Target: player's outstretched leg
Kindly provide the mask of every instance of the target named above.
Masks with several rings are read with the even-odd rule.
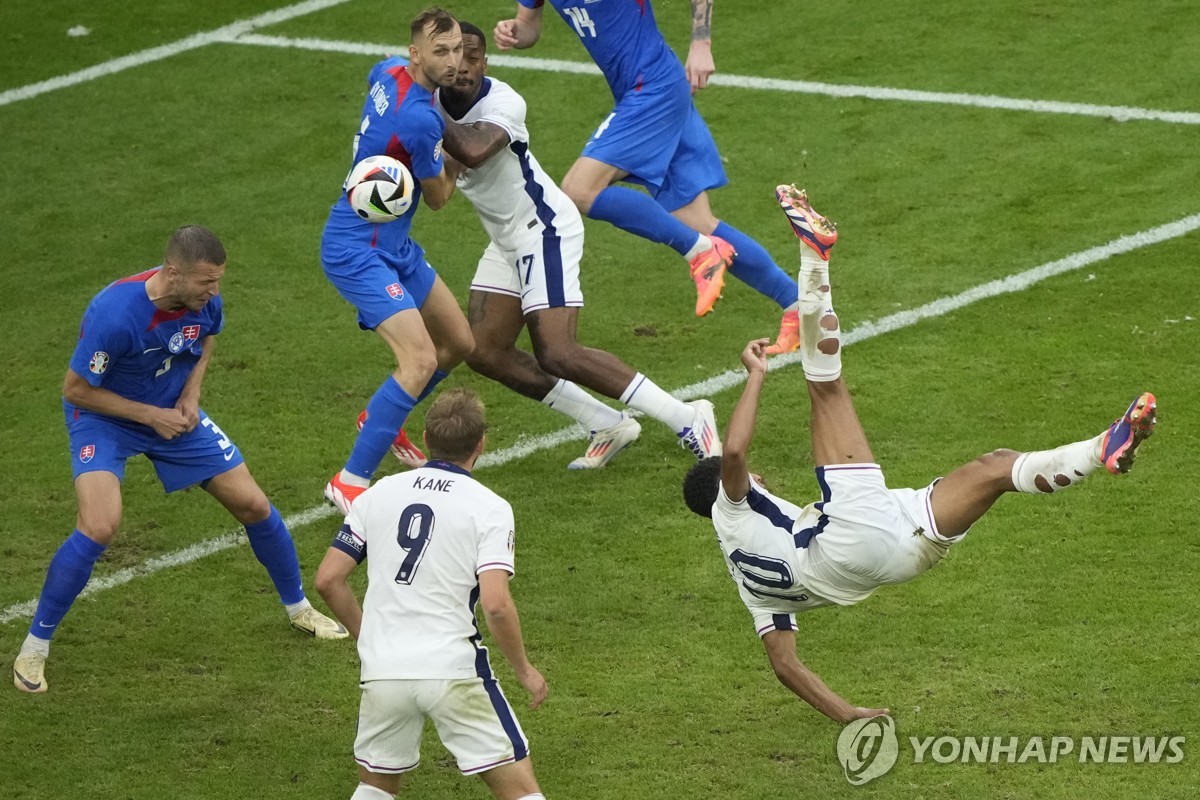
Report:
[[[697,290],[695,315],[703,316],[710,312],[721,292],[725,274],[736,254],[735,247],[717,236],[700,234],[675,217],[649,195],[627,187],[610,185],[629,174],[618,168],[593,158],[583,156],[578,159],[563,179],[562,188],[582,213],[590,218],[605,221],[640,237],[669,246],[686,259]]]
[[[50,562],[46,577],[26,639],[23,643],[13,666],[14,685],[19,690],[31,693],[42,693],[48,691],[48,683],[45,677],[45,663],[49,655],[50,639],[78,595],[85,588],[96,562],[107,547],[76,529],[60,547]]]
[[[529,328],[538,364],[546,371],[620,401],[627,406],[663,423],[675,433],[683,447],[699,458],[720,454],[720,442],[712,406],[707,400],[684,403],[663,390],[643,374],[635,371],[612,353],[582,345],[574,339],[578,309],[563,307],[532,312],[528,317]],[[631,425],[626,437],[635,432]]]
[[[1050,450],[1021,453],[1010,450],[997,450],[958,468],[936,484],[932,492],[931,503],[940,537],[948,539],[963,535],[1004,493],[1051,494],[1073,486],[1101,467],[1114,474],[1123,474],[1130,471],[1140,444],[1152,434],[1157,423],[1156,399],[1147,391],[1136,398],[1123,415],[1097,436]]]
[[[686,204],[671,211],[671,214],[697,232],[710,235],[731,245],[735,252],[728,272],[763,295],[776,301],[784,311],[776,341],[766,351],[768,355],[775,355],[795,350],[800,345],[797,314],[798,302],[798,288],[795,279],[781,269],[766,250],[753,237],[714,217],[706,191],[702,191]]]
[[[349,634],[341,624],[317,611],[305,596],[298,557],[294,542],[279,512],[267,498],[251,475],[244,463],[232,469],[216,476],[205,484],[204,488],[228,510],[244,527],[254,555],[267,570],[293,627],[316,638],[325,639],[344,639]]]
[[[792,186],[779,186],[776,195],[793,231],[800,240],[799,301],[800,354],[812,405],[810,428],[815,466],[857,463],[874,463],[874,458],[856,413],[848,390],[841,378],[841,337],[840,324],[833,307],[828,262],[830,252],[836,240],[836,228],[812,209],[805,192]],[[820,238],[810,235],[819,230]]]
[[[552,375],[543,370],[533,355],[516,347],[516,342],[526,323],[520,298],[493,291],[484,291],[472,288],[470,295],[468,316],[477,346],[466,362],[474,371],[571,418],[591,434],[587,452],[567,465],[569,469],[597,469],[603,467],[639,436],[641,426],[632,417],[603,403],[572,382]]]

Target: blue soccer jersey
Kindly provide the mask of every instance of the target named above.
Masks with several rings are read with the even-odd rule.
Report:
[[[617,101],[630,91],[652,91],[686,80],[683,64],[667,44],[657,26],[649,0],[549,0],[551,4],[578,36],[609,84]],[[546,0],[517,0],[526,8],[541,8]]]
[[[412,220],[419,205],[421,180],[437,177],[441,173],[443,164],[441,148],[444,124],[430,92],[415,82],[405,67],[407,62],[402,58],[392,57],[376,64],[368,76],[368,90],[359,131],[355,137],[351,166],[364,158],[377,155],[392,156],[406,165],[417,182],[409,210],[397,220],[381,224],[371,223],[359,217],[351,208],[344,191],[332,207],[322,238],[322,257],[327,263],[343,261],[347,253],[380,250],[401,266],[415,266],[423,260],[423,250],[410,239]]]
[[[165,311],[156,307],[147,294],[145,282],[157,272],[157,268],[113,282],[94,297],[84,314],[78,341],[69,368],[93,386],[103,388],[130,400],[163,408],[174,407],[189,376],[202,355],[202,342],[205,337],[219,333],[223,324],[222,300],[218,294],[199,311]],[[68,421],[86,412],[63,400]]]

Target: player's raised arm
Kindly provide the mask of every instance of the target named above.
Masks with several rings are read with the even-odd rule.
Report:
[[[715,66],[711,51],[711,24],[713,0],[691,0],[692,16],[692,35],[685,67],[685,71],[693,93],[698,89],[706,88],[709,79],[715,71]]]
[[[765,352],[770,340],[764,338],[749,342],[740,357],[748,373],[746,385],[727,425],[723,442],[721,472],[721,480],[726,494],[732,502],[739,502],[749,493],[750,481],[747,465],[747,454],[756,423],[759,398],[765,378],[767,366]]]
[[[476,168],[509,145],[511,138],[508,131],[496,124],[484,121],[479,121],[466,125],[447,121],[444,137],[444,145],[446,153],[467,168]]]
[[[548,687],[540,672],[528,661],[523,642],[518,614],[509,589],[510,574],[504,569],[490,569],[479,574],[480,598],[486,623],[497,644],[511,665],[518,679],[530,694],[529,709],[536,709],[548,696]]]
[[[833,691],[798,659],[795,649],[795,633],[790,630],[773,630],[763,635],[763,643],[775,674],[781,683],[814,708],[834,721],[845,723],[861,718],[868,718],[890,713],[888,708],[866,708],[853,706]]]
[[[502,20],[497,23],[493,32],[494,41],[499,50],[524,49],[534,46],[540,37],[542,12],[541,3],[536,0],[520,0],[516,17],[512,19]]]

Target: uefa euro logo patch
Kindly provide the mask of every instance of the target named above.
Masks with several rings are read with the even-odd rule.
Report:
[[[83,446],[80,451],[79,456],[81,463],[87,463],[91,461],[95,453],[95,445],[90,445]]]
[[[181,331],[174,334],[171,338],[168,344],[168,348],[171,353],[178,353],[186,347],[188,347],[198,339],[200,332],[200,325],[188,325],[183,327]]]
[[[106,370],[109,364],[110,359],[108,354],[103,351],[96,351],[93,355],[89,363],[89,371],[97,375],[103,374]]]
[[[404,299],[404,288],[398,283],[394,283],[387,286],[386,289],[389,295],[393,298],[400,300]]]

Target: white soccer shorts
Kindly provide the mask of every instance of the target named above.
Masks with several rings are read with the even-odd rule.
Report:
[[[480,259],[471,286],[471,290],[503,294],[520,298],[523,314],[555,307],[580,307],[584,305],[579,276],[579,267],[582,256],[584,238],[582,229],[561,231],[558,236],[547,236],[540,225],[519,250],[507,252],[491,242]]]
[[[817,472],[827,499],[821,509],[828,521],[810,545],[821,552],[822,559],[836,570],[850,572],[858,589],[865,583],[879,585],[905,582],[930,569],[944,556],[950,543],[963,537],[944,538],[937,529],[930,500],[936,481],[921,489],[888,489],[878,464],[844,464],[827,466]]]
[[[493,679],[469,678],[450,680],[378,680],[363,682],[357,733],[354,748],[355,761],[373,773],[397,774],[416,769],[420,759],[419,749],[426,717],[432,719],[443,744],[455,756],[460,771],[468,776],[525,758],[528,753],[528,742],[497,682]]]

